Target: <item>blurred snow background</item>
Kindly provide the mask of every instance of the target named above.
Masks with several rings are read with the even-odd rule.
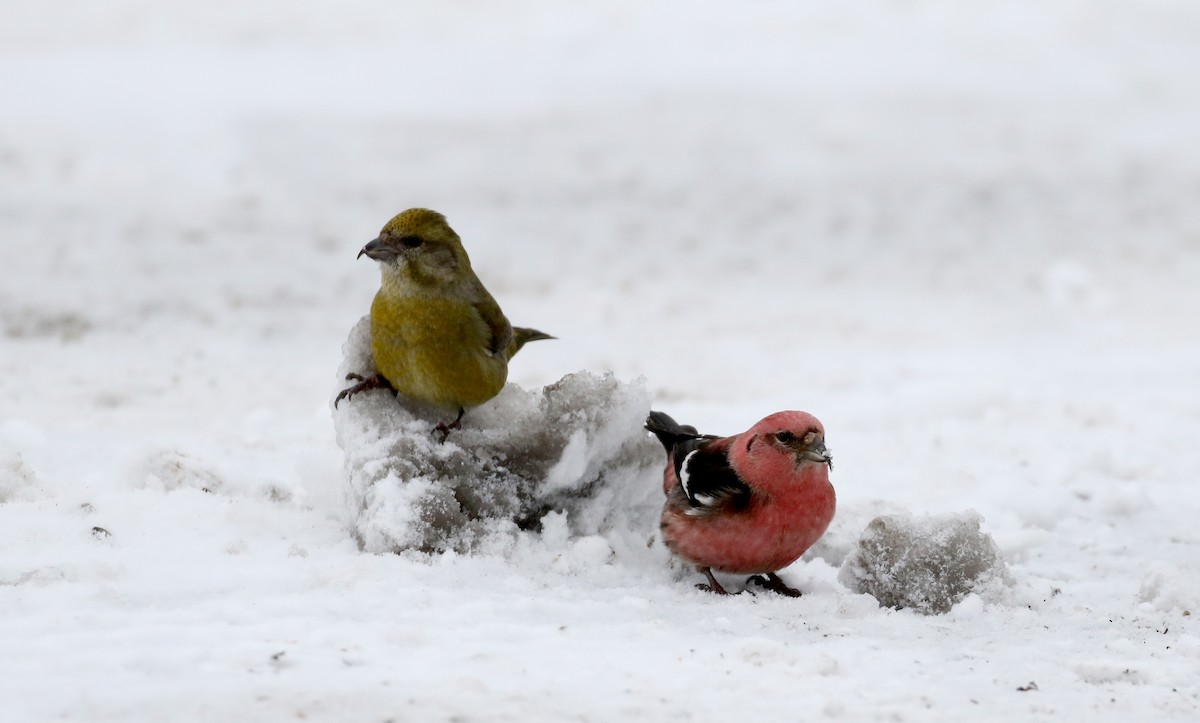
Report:
[[[669,0],[568,7],[542,1],[483,3],[80,2],[4,0],[0,39],[0,529],[0,688],[7,720],[509,720],[697,718],[1189,720],[1200,714],[1199,554],[1200,381],[1200,11],[1184,0],[978,3],[875,1],[854,5],[764,2],[715,9]],[[571,535],[561,518],[486,555],[372,555],[357,550],[342,501],[347,480],[327,406],[344,339],[371,302],[378,271],[353,255],[395,212],[418,204],[444,211],[511,320],[560,337],[521,352],[510,379],[534,390],[578,369],[644,380],[656,406],[705,431],[732,434],[778,408],[805,408],[827,425],[841,509],[822,545],[783,574],[807,593],[799,600],[705,597],[649,552],[639,565],[612,560],[609,548]],[[943,617],[889,610],[839,584],[838,568],[871,518],[883,513],[980,513],[1016,583],[1002,604],[970,595]]]

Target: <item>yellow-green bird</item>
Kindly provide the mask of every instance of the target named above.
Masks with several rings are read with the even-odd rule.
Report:
[[[414,400],[458,412],[451,424],[440,423],[435,430],[444,436],[459,426],[466,409],[482,404],[497,395],[506,383],[508,362],[528,341],[554,338],[537,330],[512,326],[473,270],[459,236],[453,231],[442,214],[420,207],[401,212],[385,225],[377,238],[366,244],[359,253],[379,262],[383,280],[371,306],[370,326],[372,351],[377,373],[367,378],[353,373],[346,378],[359,382],[339,393],[334,404],[368,389],[385,388]]]

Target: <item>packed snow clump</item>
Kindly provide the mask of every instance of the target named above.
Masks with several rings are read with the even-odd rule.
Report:
[[[971,592],[990,598],[1009,585],[1010,577],[999,550],[992,538],[980,529],[981,517],[973,511],[952,514],[917,518],[907,515],[885,515],[872,519],[841,568],[838,580],[855,592],[870,594],[886,607],[911,609],[924,614],[946,613]]]
[[[432,430],[439,422],[451,422],[454,414],[396,397],[384,390],[372,390],[341,401],[333,414],[337,441],[345,456],[349,523],[362,548],[368,551],[471,551],[524,529],[538,529],[548,512],[564,513],[572,535],[605,535],[616,550],[643,545],[655,529],[654,518],[660,506],[657,476],[663,463],[662,450],[643,430],[651,399],[643,384],[621,382],[612,376],[578,372],[535,392],[508,384],[495,399],[468,411],[459,430],[454,430],[443,444]],[[368,316],[350,331],[335,391],[345,388],[347,373],[374,374]]]

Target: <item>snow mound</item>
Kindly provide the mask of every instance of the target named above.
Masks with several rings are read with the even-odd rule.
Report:
[[[855,592],[870,594],[886,607],[912,609],[923,614],[945,613],[972,592],[988,598],[1010,584],[1010,577],[999,550],[992,538],[980,529],[981,517],[972,510],[960,513],[919,518],[908,515],[884,515],[872,520],[859,538],[858,545],[845,560],[839,573],[839,581]]]
[[[44,445],[47,437],[42,431],[31,424],[14,420],[8,420],[0,425],[0,504],[18,500],[31,500],[41,496],[42,484],[38,473],[21,452],[22,448],[31,448]]]
[[[452,421],[449,413],[374,390],[341,401],[333,414],[337,442],[344,454],[349,483],[346,493],[350,525],[362,549],[373,552],[413,550],[428,552],[511,549],[511,536],[521,529],[539,529],[549,513],[564,514],[571,534],[579,537],[603,535],[616,552],[646,547],[660,503],[657,480],[663,461],[661,449],[642,428],[651,399],[642,382],[625,383],[608,376],[578,371],[539,391],[527,391],[509,383],[496,398],[468,413],[443,444],[432,431],[436,423]],[[346,373],[373,374],[368,316],[349,332],[335,392],[347,387]]]
[[[1155,609],[1163,612],[1180,611],[1186,615],[1191,615],[1193,611],[1200,610],[1200,582],[1194,579],[1194,574],[1186,572],[1178,567],[1162,562],[1157,562],[1152,565],[1143,580],[1139,594],[1139,601],[1150,605]]]

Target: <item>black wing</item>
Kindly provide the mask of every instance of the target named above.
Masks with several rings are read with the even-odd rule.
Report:
[[[734,511],[744,509],[749,503],[751,492],[729,465],[728,456],[730,438],[719,438],[713,435],[701,435],[691,425],[681,425],[664,412],[651,411],[644,426],[657,436],[673,462],[675,472],[690,507],[699,513],[720,508]]]
[[[733,511],[745,509],[749,504],[752,493],[751,488],[741,480],[729,464],[728,455],[729,444],[727,439],[716,440],[700,438],[680,442],[673,451],[676,474],[692,508],[707,509],[723,508]]]

